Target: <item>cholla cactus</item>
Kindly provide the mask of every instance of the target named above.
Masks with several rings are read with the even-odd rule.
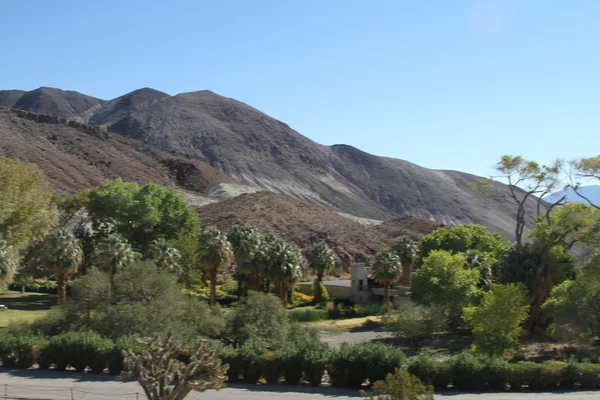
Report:
[[[222,364],[215,351],[209,349],[201,341],[193,351],[185,351],[174,343],[170,331],[164,340],[157,336],[152,339],[138,341],[145,349],[137,354],[131,350],[123,351],[126,370],[121,373],[121,378],[135,378],[144,390],[149,400],[182,400],[192,391],[204,391],[208,389],[220,389],[224,386],[225,376],[228,366]],[[180,357],[190,359],[187,363],[180,361]]]

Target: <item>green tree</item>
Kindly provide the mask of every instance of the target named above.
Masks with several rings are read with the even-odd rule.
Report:
[[[248,283],[248,289],[255,291],[259,290],[260,278],[261,274],[264,274],[265,265],[269,244],[265,239],[265,235],[253,226],[234,226],[228,231],[227,235],[228,239],[232,245],[235,257],[238,275],[241,275],[240,284]]]
[[[588,180],[593,179],[600,180],[600,155],[587,158],[582,158],[571,164],[575,167],[575,178]],[[597,209],[600,209],[600,204],[597,204],[587,197],[579,190],[581,186],[581,182],[573,182],[570,186],[578,196],[584,200],[591,206]]]
[[[526,291],[520,285],[501,285],[495,284],[484,294],[480,305],[466,307],[463,311],[463,318],[470,326],[475,337],[473,347],[474,351],[491,356],[508,356],[519,347],[518,339],[524,332],[520,325],[527,319],[529,307],[526,303]]]
[[[148,251],[148,258],[156,264],[160,268],[181,275],[181,268],[180,264],[181,260],[181,255],[177,248],[173,246],[165,240],[161,238],[153,242]]]
[[[125,182],[120,179],[106,181],[90,192],[88,211],[93,222],[95,231],[102,233],[114,231],[124,236],[136,250],[144,251],[150,243],[160,238],[168,240],[176,239],[181,235],[197,235],[199,228],[199,217],[195,211],[187,207],[183,197],[173,189],[164,187],[151,183],[141,186],[132,182]]]
[[[562,261],[571,259],[568,253],[576,244],[581,248],[592,247],[600,243],[600,210],[585,204],[575,203],[570,203],[557,208],[549,215],[538,218],[534,227],[529,234],[536,246],[538,257],[538,265],[535,273],[532,277],[533,285],[528,282],[530,290],[529,302],[531,306],[528,327],[532,332],[535,328],[546,324],[545,317],[542,311],[542,306],[549,296],[554,285],[561,282],[557,278],[565,279],[564,267],[568,268],[570,263]]]
[[[109,296],[114,284],[114,278],[118,271],[124,267],[133,263],[135,259],[133,250],[128,242],[122,237],[116,234],[110,234],[100,242],[96,250],[96,264],[110,273],[110,277]]]
[[[537,215],[549,215],[554,207],[564,203],[566,195],[546,207],[544,201],[545,195],[562,190],[565,186],[561,176],[564,164],[560,159],[548,166],[541,165],[534,161],[527,160],[519,156],[503,155],[495,167],[496,173],[492,178],[507,182],[508,194],[499,183],[495,183],[490,179],[484,179],[480,181],[471,183],[470,187],[480,194],[487,196],[499,196],[516,207],[515,228],[515,238],[517,246],[522,246],[526,223],[531,222],[526,212],[526,205],[531,202],[537,202]]]
[[[396,238],[392,246],[392,248],[398,256],[402,265],[402,274],[400,282],[407,285],[411,284],[411,277],[413,270],[413,266],[417,258],[418,250],[416,242],[406,236],[401,236]]]
[[[327,244],[326,242],[321,242],[314,245],[308,254],[308,263],[313,272],[316,276],[315,283],[315,288],[319,288],[315,292],[314,301],[319,304],[322,300],[322,290],[321,288],[324,275],[329,272],[334,268],[334,257],[333,252]]]
[[[384,293],[385,311],[386,313],[390,311],[390,287],[394,282],[398,280],[402,272],[402,267],[399,256],[391,249],[387,249],[379,252],[376,256],[372,271],[372,278],[384,286]]]
[[[384,325],[385,330],[391,332],[396,336],[405,338],[411,341],[415,346],[419,346],[424,340],[433,338],[435,334],[442,332],[445,327],[447,322],[444,310],[438,307],[424,306],[418,305],[410,301],[401,301],[392,311],[384,316],[382,321]]]
[[[69,275],[76,273],[83,259],[83,253],[78,241],[70,231],[63,228],[61,228],[54,231],[45,241],[46,259],[47,264],[57,280],[57,295],[59,304],[64,304],[66,300],[66,286]]]
[[[216,295],[217,273],[224,268],[232,264],[234,256],[230,242],[227,239],[227,235],[212,225],[202,230],[199,237],[198,256],[199,265],[208,272],[210,281],[210,288],[211,306],[216,306]]]
[[[503,257],[505,250],[511,245],[506,241],[497,233],[490,233],[484,226],[478,225],[462,225],[462,226],[438,228],[422,238],[419,244],[419,254],[421,258],[421,263],[433,250],[444,250],[454,254],[472,252],[486,257],[490,265],[494,265]]]
[[[583,266],[582,271],[575,280],[566,280],[553,288],[549,297],[543,306],[543,310],[553,319],[548,331],[556,338],[563,341],[588,341],[600,335],[600,321],[598,317],[600,313],[600,250],[596,250],[588,262]]]
[[[24,164],[16,160],[0,157],[0,234],[7,243],[13,249],[15,257],[19,258],[21,252],[34,242],[42,240],[58,222],[58,212],[53,201],[54,194],[44,176],[37,167],[31,164]]]
[[[281,307],[281,302],[274,294],[265,294],[257,292],[250,292],[248,296],[238,303],[233,307],[229,316],[228,326],[229,336],[236,344],[242,344],[250,340],[255,340],[260,341],[269,346],[274,347],[280,347],[286,343],[291,329],[287,310]]]
[[[424,259],[421,267],[413,273],[412,295],[413,299],[422,305],[434,305],[446,308],[449,314],[450,322],[455,325],[459,323],[463,308],[471,304],[478,295],[479,272],[475,270],[466,268],[466,257],[461,254],[453,254],[444,250],[434,250]]]
[[[3,239],[2,234],[0,234],[0,285],[3,286],[7,283],[11,281],[17,270],[17,254],[13,247],[9,245],[7,241]]]
[[[489,288],[492,284],[494,280],[493,272],[492,267],[489,263],[487,257],[479,254],[475,251],[471,250],[467,250],[467,251],[464,255],[466,259],[466,267],[472,269],[479,271],[480,275],[479,287],[485,289]]]
[[[303,273],[301,263],[301,253],[299,249],[296,245],[286,243],[281,240],[271,246],[268,257],[269,259],[268,266],[269,264],[268,277],[274,283],[276,295],[280,298],[284,308],[287,308],[288,302],[288,293],[292,285],[296,283]]]

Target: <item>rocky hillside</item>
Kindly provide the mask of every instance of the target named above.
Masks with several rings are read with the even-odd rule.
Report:
[[[191,158],[204,161],[242,183],[279,193],[359,217],[382,220],[411,215],[445,224],[480,223],[508,238],[512,237],[514,209],[499,196],[493,199],[479,199],[467,187],[467,183],[480,178],[472,175],[454,171],[430,170],[402,160],[374,156],[347,145],[322,146],[303,136],[286,125],[243,103],[206,91],[186,93],[173,96],[151,89],[142,89],[109,101],[96,99],[74,92],[65,92],[55,89],[42,88],[31,92],[9,91],[0,92],[0,104],[10,107],[52,113],[105,127],[109,131]],[[528,210],[533,214],[534,206],[533,201]]]
[[[120,177],[126,180],[143,183],[152,182],[171,186],[194,193],[203,193],[221,183],[235,183],[234,179],[201,161],[171,154],[129,138],[107,132],[103,129],[53,116],[15,110],[0,107],[0,155],[37,164],[48,177],[53,186],[61,193],[66,194],[97,185],[106,179]]]
[[[371,261],[376,252],[389,245],[394,237],[405,235],[418,239],[440,226],[433,222],[412,217],[390,221],[379,226],[368,226],[339,215],[331,210],[295,199],[288,196],[269,192],[248,193],[228,200],[203,206],[198,209],[203,224],[215,225],[225,230],[235,225],[252,224],[267,232],[274,233],[286,240],[295,243],[306,251],[313,243],[324,240],[333,248],[345,270],[349,270],[351,260],[359,258]]]

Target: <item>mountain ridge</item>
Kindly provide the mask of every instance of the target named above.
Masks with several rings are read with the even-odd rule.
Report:
[[[466,185],[480,178],[473,175],[456,171],[430,170],[404,160],[372,155],[348,145],[323,146],[302,135],[283,123],[240,101],[220,96],[210,91],[199,91],[183,93],[172,96],[147,87],[110,100],[102,100],[79,94],[57,90],[37,90],[38,101],[7,104],[22,93],[0,92],[0,103],[10,107],[53,110],[55,114],[102,126],[113,133],[132,138],[172,153],[206,162],[239,182],[265,190],[283,194],[341,212],[364,218],[383,220],[412,215],[450,225],[465,223],[480,223],[510,239],[513,229],[512,222],[514,210],[499,197],[488,199],[478,198]],[[528,223],[532,222],[536,204],[532,201],[527,205]],[[503,184],[496,183],[498,190],[507,190]],[[28,96],[26,91],[20,98]]]

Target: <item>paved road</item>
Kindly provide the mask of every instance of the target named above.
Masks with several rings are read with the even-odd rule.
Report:
[[[134,382],[115,382],[114,377],[45,371],[29,371],[0,369],[0,398],[14,398],[44,400],[102,400],[113,399],[118,400],[137,399],[136,392],[139,393],[139,399],[144,399],[141,388]],[[302,388],[282,386],[230,385],[231,386],[218,392],[212,391],[191,394],[190,399],[207,400],[260,400],[264,399],[303,400],[315,399],[320,400],[350,400],[360,398],[358,392],[353,390],[342,390],[326,388]],[[447,393],[443,395],[436,395],[436,399],[459,400],[511,400],[515,399],[532,400],[600,400],[600,392],[574,392],[570,393],[535,394],[527,393],[465,394]],[[4,397],[5,389],[10,397]]]

